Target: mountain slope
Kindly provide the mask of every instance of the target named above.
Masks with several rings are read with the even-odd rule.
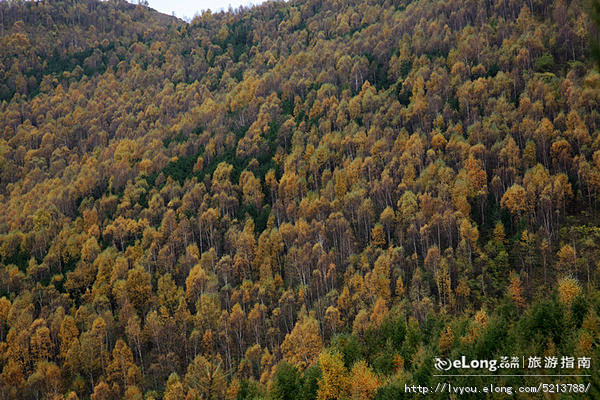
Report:
[[[0,330],[0,392],[4,398],[42,397],[147,398],[397,398],[406,384],[438,384],[432,364],[435,356],[483,358],[547,354],[598,357],[598,208],[600,185],[600,76],[589,59],[590,23],[580,2],[399,1],[369,2],[302,1],[272,2],[230,13],[204,13],[189,24],[122,1],[88,2],[0,2],[0,138]],[[536,383],[522,377],[497,383]]]

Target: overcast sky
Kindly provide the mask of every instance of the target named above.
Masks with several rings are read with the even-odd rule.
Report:
[[[179,0],[148,0],[150,7],[163,13],[171,15],[174,12],[177,17],[192,19],[196,13],[200,14],[204,10],[219,11],[223,9],[227,10],[230,5],[234,9],[242,5],[247,6],[260,3],[265,0]]]

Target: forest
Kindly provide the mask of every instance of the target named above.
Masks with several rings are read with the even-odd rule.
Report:
[[[0,1],[0,399],[381,400],[424,397],[405,392],[405,385],[530,385],[564,383],[588,385],[586,394],[525,395],[475,395],[470,398],[600,399],[600,73],[595,58],[600,8],[586,0],[305,0],[269,1],[255,7],[199,14],[190,23],[123,0]],[[449,378],[436,376],[435,357],[455,359],[558,357],[558,365],[519,369],[518,374],[586,374],[590,376],[565,378],[514,376]],[[561,357],[591,358],[591,368],[563,368]],[[449,394],[433,393],[426,398],[447,399]]]

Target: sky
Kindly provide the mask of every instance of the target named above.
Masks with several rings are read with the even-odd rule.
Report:
[[[247,6],[260,3],[265,0],[182,0],[148,0],[150,7],[160,12],[171,15],[173,11],[178,18],[192,19],[196,13],[200,14],[204,10],[210,9],[211,11],[216,12],[224,9],[227,10],[230,6],[234,9],[242,5]]]

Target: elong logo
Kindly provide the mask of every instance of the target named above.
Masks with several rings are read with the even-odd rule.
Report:
[[[497,371],[497,364],[498,360],[481,360],[475,359],[471,360],[467,360],[465,356],[463,356],[459,359],[453,360],[436,357],[435,360],[434,366],[437,370],[442,371],[447,371],[452,368],[459,369],[486,369],[491,372]]]

